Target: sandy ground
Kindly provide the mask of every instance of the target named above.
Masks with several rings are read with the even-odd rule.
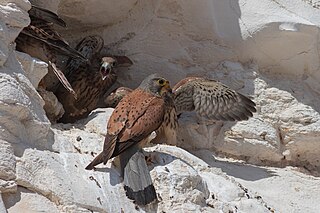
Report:
[[[264,201],[278,212],[301,213],[316,213],[320,212],[320,178],[300,172],[299,168],[291,167],[279,168],[250,165],[242,162],[229,159],[216,157],[207,151],[200,151],[193,153],[214,167],[219,168],[228,175],[232,177],[250,191],[257,196],[261,196]]]

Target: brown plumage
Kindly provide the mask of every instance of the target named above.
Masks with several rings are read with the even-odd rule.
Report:
[[[178,82],[173,88],[173,94],[174,104],[178,115],[186,111],[196,111],[201,116],[210,119],[226,121],[236,121],[247,120],[248,118],[253,116],[252,112],[256,112],[255,103],[247,97],[231,89],[227,86],[217,81],[199,77],[188,77]],[[116,88],[105,100],[105,102],[108,106],[112,107],[116,106],[123,97],[131,92],[131,89],[125,87]]]
[[[69,45],[59,34],[53,27],[54,23],[63,27],[66,26],[65,22],[56,14],[48,10],[40,8],[33,5],[29,12],[29,14],[31,21],[30,25],[24,28],[19,35],[16,40],[17,46],[17,50],[24,52],[43,61],[48,63],[50,65],[49,72],[45,77],[40,83],[39,86],[44,87],[50,90],[55,86],[55,82],[52,82],[52,75],[50,70],[54,71],[53,72],[62,84],[69,92],[74,93],[74,92],[68,81],[61,70],[57,66],[57,61],[56,54],[58,53],[66,55],[72,57],[77,58],[81,58],[82,60],[86,60],[81,54],[69,46]]]
[[[132,89],[125,87],[120,87],[114,90],[105,98],[104,103],[105,103],[107,107],[115,108],[123,97],[127,94],[128,94],[133,91]]]
[[[108,122],[106,135],[103,150],[86,168],[90,170],[100,163],[105,163],[111,158],[120,155],[120,159],[121,173],[124,179],[126,193],[129,198],[135,200],[137,204],[145,205],[156,199],[156,194],[152,184],[149,172],[144,161],[139,154],[135,155],[141,148],[141,141],[146,140],[150,134],[161,126],[165,119],[166,107],[166,95],[171,92],[169,82],[163,78],[155,75],[151,75],[143,81],[139,87],[122,99],[114,110]]]
[[[61,87],[57,88],[56,95],[57,97],[64,107],[65,113],[59,121],[65,123],[71,122],[71,123],[83,118],[87,117],[89,113],[97,107],[99,100],[116,81],[117,77],[115,68],[118,66],[128,66],[133,63],[126,56],[120,56],[104,57],[101,59],[100,52],[103,46],[103,39],[98,36],[87,36],[77,45],[76,50],[80,52],[88,58],[88,62],[83,62],[78,59],[72,59],[68,61],[66,72],[67,78],[75,92],[75,97],[69,94]],[[97,59],[101,60],[101,63],[97,60]]]
[[[201,77],[189,77],[184,79],[183,79],[175,85],[173,89],[174,97],[174,101],[178,114],[179,114],[185,111],[191,111],[195,110],[200,116],[210,119],[226,121],[236,121],[247,120],[248,118],[253,116],[252,112],[256,112],[255,103],[251,100],[245,96],[231,89],[225,85],[219,82],[213,80],[209,80]]]
[[[153,141],[153,143],[159,143],[165,137],[170,144],[176,144],[177,115],[178,115],[186,111],[196,111],[199,115],[208,119],[227,121],[237,121],[246,120],[253,115],[253,112],[256,112],[255,103],[245,96],[231,89],[225,85],[216,81],[200,77],[190,77],[183,79],[173,87],[173,94],[169,95],[172,97],[167,97],[167,109],[162,127],[157,130],[157,136]],[[126,88],[119,88],[112,93],[111,96],[106,98],[105,102],[111,106],[116,106],[119,100],[130,93],[130,89]]]

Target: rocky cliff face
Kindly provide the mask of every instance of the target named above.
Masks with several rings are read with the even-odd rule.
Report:
[[[179,148],[163,145],[148,148],[157,161],[150,169],[160,202],[148,209],[140,209],[127,199],[123,191],[117,167],[112,163],[94,172],[84,170],[85,165],[93,158],[91,154],[101,151],[106,122],[113,109],[97,109],[90,117],[75,124],[50,124],[43,109],[44,101],[35,89],[47,70],[47,64],[15,50],[14,41],[21,29],[29,24],[28,11],[31,4],[26,0],[13,0],[0,3],[0,139],[0,212],[57,212],[129,212],[142,211],[173,212],[257,212],[317,212],[315,203],[319,203],[318,193],[319,175],[320,132],[319,69],[319,39],[320,13],[316,2],[295,0],[289,2],[284,0],[194,1],[167,0],[163,1],[147,1],[125,0],[111,2],[102,0],[93,1],[75,0],[46,1],[38,0],[33,3],[56,12],[64,18],[69,26],[67,30],[59,29],[71,44],[75,44],[85,35],[97,34],[103,36],[106,46],[105,53],[125,54],[135,62],[129,71],[120,71],[117,84],[134,88],[150,73],[159,72],[173,83],[186,76],[193,75],[205,75],[216,79],[245,94],[252,96],[258,107],[258,112],[246,122],[213,122],[202,120],[192,113],[181,115],[179,134]],[[260,167],[244,164],[234,160],[243,160],[256,165],[275,166],[280,168]],[[297,168],[315,176],[294,172]],[[294,167],[281,168],[289,165]]]

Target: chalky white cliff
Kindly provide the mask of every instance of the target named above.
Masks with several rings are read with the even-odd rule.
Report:
[[[44,102],[35,88],[47,71],[47,64],[15,50],[15,40],[22,28],[29,24],[28,10],[31,6],[28,0],[15,0],[0,2],[0,193],[0,212],[135,212],[141,211],[172,212],[317,212],[320,189],[314,186],[320,185],[319,172],[320,103],[319,96],[320,80],[319,43],[320,11],[316,1],[294,0],[289,1],[281,0],[229,0],[182,1],[176,0],[152,1],[123,0],[115,1],[104,1],[66,0],[54,1],[34,0],[33,4],[49,9],[59,14],[68,23],[68,29],[56,29],[74,46],[83,36],[96,34],[104,37],[106,53],[128,55],[135,64],[127,71],[120,72],[117,84],[134,88],[150,73],[158,72],[170,80],[173,84],[183,77],[194,75],[205,75],[220,81],[244,94],[251,96],[257,104],[258,112],[246,122],[211,122],[197,118],[194,114],[181,115],[179,134],[179,148],[165,145],[159,145],[146,149],[158,159],[150,170],[160,201],[157,206],[150,209],[139,209],[125,196],[117,168],[111,162],[97,171],[87,171],[83,169],[92,159],[91,151],[97,153],[101,151],[107,120],[113,109],[97,109],[90,117],[75,124],[50,124],[43,109]]]

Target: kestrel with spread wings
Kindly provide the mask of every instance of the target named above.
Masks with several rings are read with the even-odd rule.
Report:
[[[51,75],[50,70],[52,69],[54,73],[59,80],[66,89],[70,92],[74,94],[74,91],[66,78],[61,70],[57,67],[57,58],[56,54],[58,53],[69,56],[75,58],[80,58],[82,61],[87,59],[77,51],[70,47],[69,45],[62,37],[53,27],[54,24],[58,25],[62,27],[66,27],[66,23],[56,14],[48,10],[33,5],[29,11],[31,22],[28,26],[23,29],[19,35],[16,40],[17,46],[17,50],[24,52],[43,61],[48,63],[50,65],[49,72],[40,83],[39,87],[40,86],[50,90],[55,86],[55,82],[51,80]]]
[[[153,142],[158,143],[164,136],[170,144],[176,144],[176,137],[177,119],[174,117],[186,111],[194,111],[202,117],[213,120],[230,121],[237,121],[246,120],[253,115],[256,110],[255,103],[249,98],[231,89],[227,86],[217,81],[208,79],[201,77],[188,77],[178,82],[173,88],[173,91],[171,103],[171,111],[167,113],[165,121],[162,126],[158,129],[156,138]],[[115,107],[121,99],[132,91],[131,89],[124,87],[120,87],[112,92],[105,100],[106,105],[109,107]]]
[[[117,77],[116,68],[119,66],[131,66],[132,64],[131,60],[125,56],[110,56],[102,57],[100,53],[104,45],[103,39],[99,36],[87,36],[78,43],[76,50],[86,57],[88,61],[82,61],[76,58],[70,58],[65,69],[67,78],[71,86],[74,90],[75,96],[69,94],[61,85],[55,93],[59,101],[64,106],[65,113],[59,121],[65,123],[72,123],[80,119],[87,117],[91,111],[95,109],[100,99],[116,81]]]
[[[156,199],[154,188],[150,188],[152,183],[144,161],[132,157],[136,152],[146,145],[143,141],[154,131],[170,140],[175,140],[177,124],[177,115],[185,111],[190,111],[194,110],[202,116],[212,119],[233,121],[238,120],[245,120],[252,116],[256,110],[255,103],[248,98],[241,94],[216,81],[195,77],[186,78],[182,80],[171,90],[167,80],[154,74],[145,79],[136,91],[123,87],[116,90],[106,99],[106,103],[112,105],[117,105],[109,120],[107,128],[107,135],[105,139],[103,151],[85,169],[93,169],[95,165],[102,163],[106,163],[109,159],[120,154],[121,170],[124,176],[126,193],[129,198],[133,199],[139,204],[145,205]],[[131,147],[135,147],[133,151],[128,151]],[[130,161],[130,166],[126,167]],[[151,197],[155,198],[148,200]]]

